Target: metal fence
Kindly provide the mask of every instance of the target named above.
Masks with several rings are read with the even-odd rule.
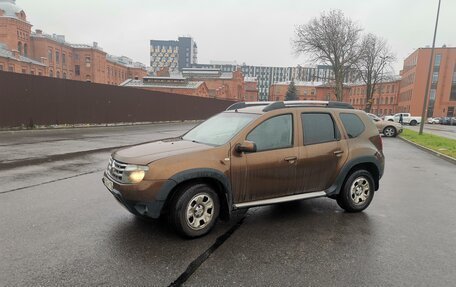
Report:
[[[0,72],[0,128],[10,127],[44,125],[79,124],[98,124],[128,122],[145,122],[191,120],[205,119],[223,110],[234,102],[232,101],[197,97],[144,90],[135,88],[130,88],[37,76],[6,72]]]

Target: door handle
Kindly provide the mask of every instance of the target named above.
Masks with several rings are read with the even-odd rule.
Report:
[[[284,158],[284,160],[290,162],[288,163],[292,164],[297,160],[297,156],[292,156]]]
[[[337,150],[339,151],[334,151],[334,155],[336,155],[338,157],[343,156],[341,155],[345,152],[341,150]]]

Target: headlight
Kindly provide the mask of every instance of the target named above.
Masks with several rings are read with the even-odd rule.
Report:
[[[127,165],[124,171],[123,178],[126,181],[130,183],[137,183],[141,182],[144,178],[145,174],[149,169],[147,166],[129,165]]]

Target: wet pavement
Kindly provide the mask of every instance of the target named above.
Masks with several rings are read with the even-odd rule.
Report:
[[[90,285],[113,286],[168,286],[174,282],[189,286],[452,286],[456,280],[456,195],[456,166],[413,147],[398,139],[384,138],[385,153],[387,158],[385,174],[371,206],[364,213],[350,214],[343,212],[332,199],[316,199],[251,209],[246,213],[239,212],[232,221],[218,223],[212,233],[202,238],[191,240],[184,240],[173,233],[164,221],[139,221],[118,204],[101,183],[102,171],[109,156],[108,150],[44,163],[0,170],[0,256],[0,286],[85,286]],[[130,133],[143,135],[139,141],[158,138],[156,127],[144,126],[135,130],[124,130],[110,138],[108,134],[103,142],[116,142],[115,137],[124,137]],[[3,155],[8,153],[5,149],[15,146],[0,146]],[[189,128],[185,125],[174,125],[177,130]],[[64,147],[71,147],[73,142],[67,142]],[[0,144],[6,143],[0,134]],[[35,141],[32,135],[26,140]],[[21,144],[18,137],[14,143]]]

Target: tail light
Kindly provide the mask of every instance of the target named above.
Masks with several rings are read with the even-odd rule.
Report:
[[[377,135],[375,136],[370,139],[371,141],[375,146],[378,150],[382,152],[383,150],[383,141],[381,136],[379,135]]]

